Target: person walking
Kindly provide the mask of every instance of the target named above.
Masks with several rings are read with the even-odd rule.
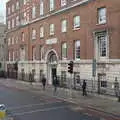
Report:
[[[33,80],[31,71],[29,74],[29,80],[32,86],[32,84]]]
[[[57,76],[53,76],[53,83],[54,89],[54,93],[56,93],[58,84]]]
[[[115,93],[116,97],[119,97],[119,83],[117,79],[117,77],[115,77],[114,88]]]
[[[86,90],[87,84],[85,80],[83,80],[82,90],[83,92],[83,96],[87,96],[87,94]]]
[[[46,78],[44,74],[42,80],[43,90],[45,90],[46,82]]]

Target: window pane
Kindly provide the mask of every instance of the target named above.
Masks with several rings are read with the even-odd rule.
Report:
[[[65,6],[67,4],[67,0],[61,0],[61,6]]]
[[[80,59],[80,41],[75,41],[75,59]]]
[[[68,21],[64,20],[62,22],[62,32],[66,32],[67,30],[67,22]]]
[[[32,18],[35,18],[36,10],[35,6],[33,6],[32,11]]]
[[[106,23],[106,8],[101,8],[99,9],[98,10],[98,20],[99,24],[104,23]]]
[[[44,28],[42,27],[40,27],[40,38],[44,37]]]
[[[34,28],[32,31],[32,39],[36,39],[36,30]]]
[[[50,35],[54,35],[54,24],[50,24]]]
[[[35,60],[36,58],[36,51],[35,47],[33,47],[32,54],[32,59]]]
[[[24,33],[22,31],[22,41],[24,41]]]
[[[44,7],[43,9],[44,5],[43,7],[43,2],[41,2],[40,5],[40,15],[43,15],[43,11]]]
[[[104,32],[100,34],[99,32],[98,37],[98,43],[99,53],[100,57],[106,57],[107,55],[107,37],[105,32]]]
[[[75,16],[74,19],[74,28],[79,28],[80,26],[80,16]]]
[[[54,0],[50,0],[50,11],[54,10]]]
[[[67,58],[67,45],[68,44],[64,43],[62,45],[62,59]]]

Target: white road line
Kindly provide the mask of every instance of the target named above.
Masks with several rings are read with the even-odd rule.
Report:
[[[33,104],[29,104],[15,107],[10,107],[6,109],[10,110],[14,110],[24,108],[37,106],[42,106],[51,104],[56,103],[62,103],[62,101],[58,101],[56,102],[51,102],[45,103]]]
[[[54,107],[41,109],[34,110],[26,112],[19,113],[15,113],[12,115],[16,116],[20,116],[23,115],[30,114],[38,112],[46,112],[59,109],[67,108],[67,106],[61,106],[59,107]]]

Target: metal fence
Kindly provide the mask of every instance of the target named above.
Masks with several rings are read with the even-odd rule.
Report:
[[[83,80],[86,80],[87,86],[87,92],[95,92],[99,94],[110,95],[115,95],[114,89],[113,87],[114,83],[109,81],[110,80],[102,81],[98,81],[97,79],[97,81],[90,79],[92,80],[86,79],[80,79],[68,78],[64,78],[60,76],[57,76],[57,80],[59,81],[59,87],[64,88],[72,89],[80,91],[81,89],[82,91],[82,86]],[[11,74],[10,72],[8,77],[12,78],[16,78],[23,81],[32,82],[41,82],[41,76],[38,74],[32,74],[32,81],[30,81],[30,79],[28,78],[30,78],[29,74],[24,73],[22,72],[17,74],[16,72],[12,72]]]

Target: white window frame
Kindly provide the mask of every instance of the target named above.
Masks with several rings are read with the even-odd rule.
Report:
[[[62,59],[67,59],[67,43],[65,42],[63,43],[62,44],[62,52],[61,50],[62,54]]]
[[[11,52],[9,50],[8,55],[8,61],[11,61]]]
[[[19,8],[19,1],[17,1],[16,4],[16,10],[20,9]]]
[[[80,16],[74,16],[74,29],[76,29],[80,28]]]
[[[16,11],[15,10],[15,6],[16,5],[12,4],[12,12]]]
[[[98,77],[99,75],[100,87],[102,89],[106,89],[107,87],[107,83],[106,74],[99,74]],[[104,83],[104,84],[103,85],[103,83]]]
[[[32,40],[35,39],[36,39],[36,30],[34,29],[32,29]]]
[[[61,0],[61,7],[65,6],[66,4],[67,6],[67,0]]]
[[[44,27],[42,26],[40,26],[40,38],[43,38],[44,36]]]
[[[18,41],[18,36],[16,36],[16,41],[15,39],[17,45]]]
[[[12,43],[11,43],[13,46],[14,42],[14,37],[12,37]]]
[[[26,18],[26,23],[30,22],[29,21],[29,13],[27,13]]]
[[[107,32],[105,31],[101,32],[96,34],[97,40],[97,50],[98,56],[101,60],[102,59],[108,58],[108,41]],[[106,54],[103,53],[104,51],[105,53]]]
[[[106,18],[107,20],[106,15],[106,13],[107,11],[105,7],[101,8],[99,8],[98,11],[98,24],[105,24],[106,22]]]
[[[44,13],[44,4],[42,0],[40,3],[40,15],[43,15]]]
[[[41,56],[40,57],[42,61],[44,58],[45,51],[45,47],[43,46],[41,46],[41,49],[40,54]]]
[[[25,39],[25,33],[23,31],[21,34],[21,39],[24,43]]]
[[[78,45],[79,47],[80,45],[80,40],[76,40],[75,43],[75,52],[74,50],[75,56],[75,60],[80,60],[77,55],[78,55],[77,51],[78,53],[78,50],[79,50],[79,57],[80,57],[80,51],[79,49],[80,49],[81,48],[78,49]]]
[[[21,48],[20,49],[20,60],[23,61],[25,60],[25,55],[26,55],[25,51],[25,47]]]
[[[15,21],[13,17],[12,22],[12,28],[16,27],[15,26]]]
[[[55,5],[55,1],[53,0],[49,0],[50,2],[50,11],[53,11],[55,8],[54,9]]]
[[[13,50],[13,61],[15,61],[15,52]]]
[[[35,4],[32,9],[32,18],[35,18],[36,16],[36,9]]]
[[[11,38],[8,38],[8,47],[11,43]]]
[[[27,0],[24,0],[23,4],[25,5],[27,2]]]
[[[36,60],[36,48],[34,46],[32,49],[32,59],[33,61]]]
[[[62,20],[61,27],[61,32],[67,32],[67,20]]]
[[[16,26],[19,26],[19,16],[17,16],[16,19]]]
[[[54,35],[55,33],[55,25],[54,24],[50,24],[50,35]]]
[[[10,7],[8,7],[8,15],[10,15]]]
[[[11,27],[11,21],[9,19],[8,24],[8,29],[12,28]]]

